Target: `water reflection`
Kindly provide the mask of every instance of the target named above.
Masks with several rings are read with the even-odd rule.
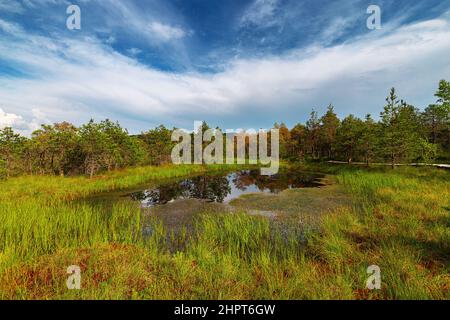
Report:
[[[261,176],[259,170],[248,170],[220,176],[214,175],[207,175],[195,177],[161,185],[157,188],[139,191],[131,194],[131,198],[142,203],[143,207],[151,207],[157,205],[170,203],[178,199],[201,199],[209,202],[226,203],[238,197],[243,194],[263,192],[266,193],[278,193],[284,190],[294,188],[302,188],[319,187],[323,185],[320,180],[324,175],[298,172],[282,172],[276,175],[270,176]]]
[[[215,202],[222,203],[226,197],[232,191],[229,182],[226,176],[219,177],[211,176],[200,176],[161,186],[151,190],[146,190],[134,193],[130,196],[135,200],[139,200],[146,206],[152,206],[156,204],[165,204],[177,199],[190,199],[190,198],[207,200],[211,202]]]

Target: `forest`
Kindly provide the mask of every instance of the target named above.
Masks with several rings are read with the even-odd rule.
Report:
[[[349,162],[363,162],[369,165],[375,162],[380,162],[392,165],[416,162],[429,163],[434,161],[449,162],[450,156],[450,81],[441,80],[436,93],[436,102],[421,110],[398,97],[393,87],[390,91],[378,121],[368,114],[363,120],[351,114],[340,120],[331,104],[325,114],[321,116],[313,110],[305,124],[298,123],[291,130],[283,123],[275,123],[274,128],[280,129],[280,158],[301,161],[314,161],[337,160]],[[139,135],[131,135],[118,123],[107,119],[98,123],[93,120],[79,127],[67,122],[63,122],[52,125],[44,125],[29,138],[22,136],[9,127],[0,130],[0,179],[23,174],[77,175],[84,174],[91,176],[103,171],[142,165],[158,165],[170,162],[170,155],[174,144],[171,140],[172,130],[162,125]],[[209,126],[204,122],[203,131]]]

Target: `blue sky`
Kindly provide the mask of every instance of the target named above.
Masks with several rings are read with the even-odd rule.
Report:
[[[450,0],[392,0],[376,1],[345,0],[339,1],[321,0],[92,0],[66,1],[62,0],[0,0],[0,126],[11,126],[27,135],[42,124],[68,120],[78,125],[92,118],[118,120],[134,134],[160,124],[192,129],[193,120],[204,120],[228,129],[269,127],[275,122],[285,122],[290,126],[306,120],[312,108],[322,113],[331,102],[340,116],[352,113],[362,117],[367,113],[378,116],[390,87],[395,86],[400,96],[421,109],[434,101],[433,95],[440,79],[450,79]],[[367,7],[373,3],[382,9],[382,30],[370,30],[366,28]],[[71,3],[81,7],[81,30],[67,30],[66,25],[66,9]]]

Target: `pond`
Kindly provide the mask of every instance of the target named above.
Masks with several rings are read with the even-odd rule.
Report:
[[[227,204],[232,200],[237,198],[244,194],[263,193],[270,193],[275,194],[287,189],[300,188],[311,188],[320,187],[324,185],[321,180],[325,175],[292,171],[284,171],[272,176],[261,176],[259,170],[245,170],[236,172],[224,174],[207,174],[174,181],[169,181],[158,186],[126,194],[125,196],[140,202],[141,206],[145,208],[168,204],[178,200],[195,199],[210,202]]]
[[[144,213],[143,228],[144,235],[148,236],[153,233],[152,221],[156,220],[162,222],[166,230],[175,235],[190,234],[194,231],[196,217],[204,214],[245,213],[269,218],[271,226],[280,232],[285,233],[299,224],[314,224],[321,214],[340,203],[340,197],[336,197],[335,191],[328,177],[323,174],[284,169],[274,176],[262,176],[259,170],[243,170],[232,172],[209,173],[177,179],[172,179],[128,190],[101,194],[88,200],[89,204],[97,206],[106,212],[111,212],[112,206],[116,203],[124,200],[137,202]]]

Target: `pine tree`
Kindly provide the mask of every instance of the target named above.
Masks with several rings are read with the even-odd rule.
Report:
[[[418,117],[417,112],[413,107],[408,105],[403,101],[399,101],[394,88],[392,88],[389,95],[386,99],[387,104],[384,108],[384,111],[380,114],[381,118],[381,124],[380,150],[381,156],[389,161],[393,169],[400,160],[407,161],[413,156],[413,152],[419,148],[418,125]]]
[[[314,159],[319,158],[318,149],[320,134],[320,120],[319,120],[317,112],[313,110],[310,115],[310,119],[306,122],[307,133],[308,141],[307,139],[307,144],[309,152]]]
[[[377,135],[379,132],[377,123],[373,119],[369,113],[365,118],[363,125],[362,135],[361,140],[361,152],[368,167],[373,159],[375,155],[376,151]]]
[[[306,144],[307,130],[305,126],[301,124],[297,124],[291,131],[291,155],[295,158],[300,160],[304,160],[306,150]]]
[[[450,81],[441,80],[439,84],[439,88],[435,95],[438,98],[436,107],[436,111],[442,118],[443,126],[442,130],[443,136],[442,140],[441,145],[446,152],[446,156],[450,158]]]
[[[327,109],[326,113],[321,119],[321,124],[322,122],[320,137],[321,135],[321,140],[322,148],[325,154],[328,159],[332,159],[337,130],[340,124],[340,121],[334,111],[334,107],[330,104]]]
[[[357,158],[360,148],[363,129],[363,122],[359,119],[352,115],[348,115],[342,122],[340,127],[338,128],[337,133],[338,149],[339,151],[348,163],[353,162],[355,158]]]

